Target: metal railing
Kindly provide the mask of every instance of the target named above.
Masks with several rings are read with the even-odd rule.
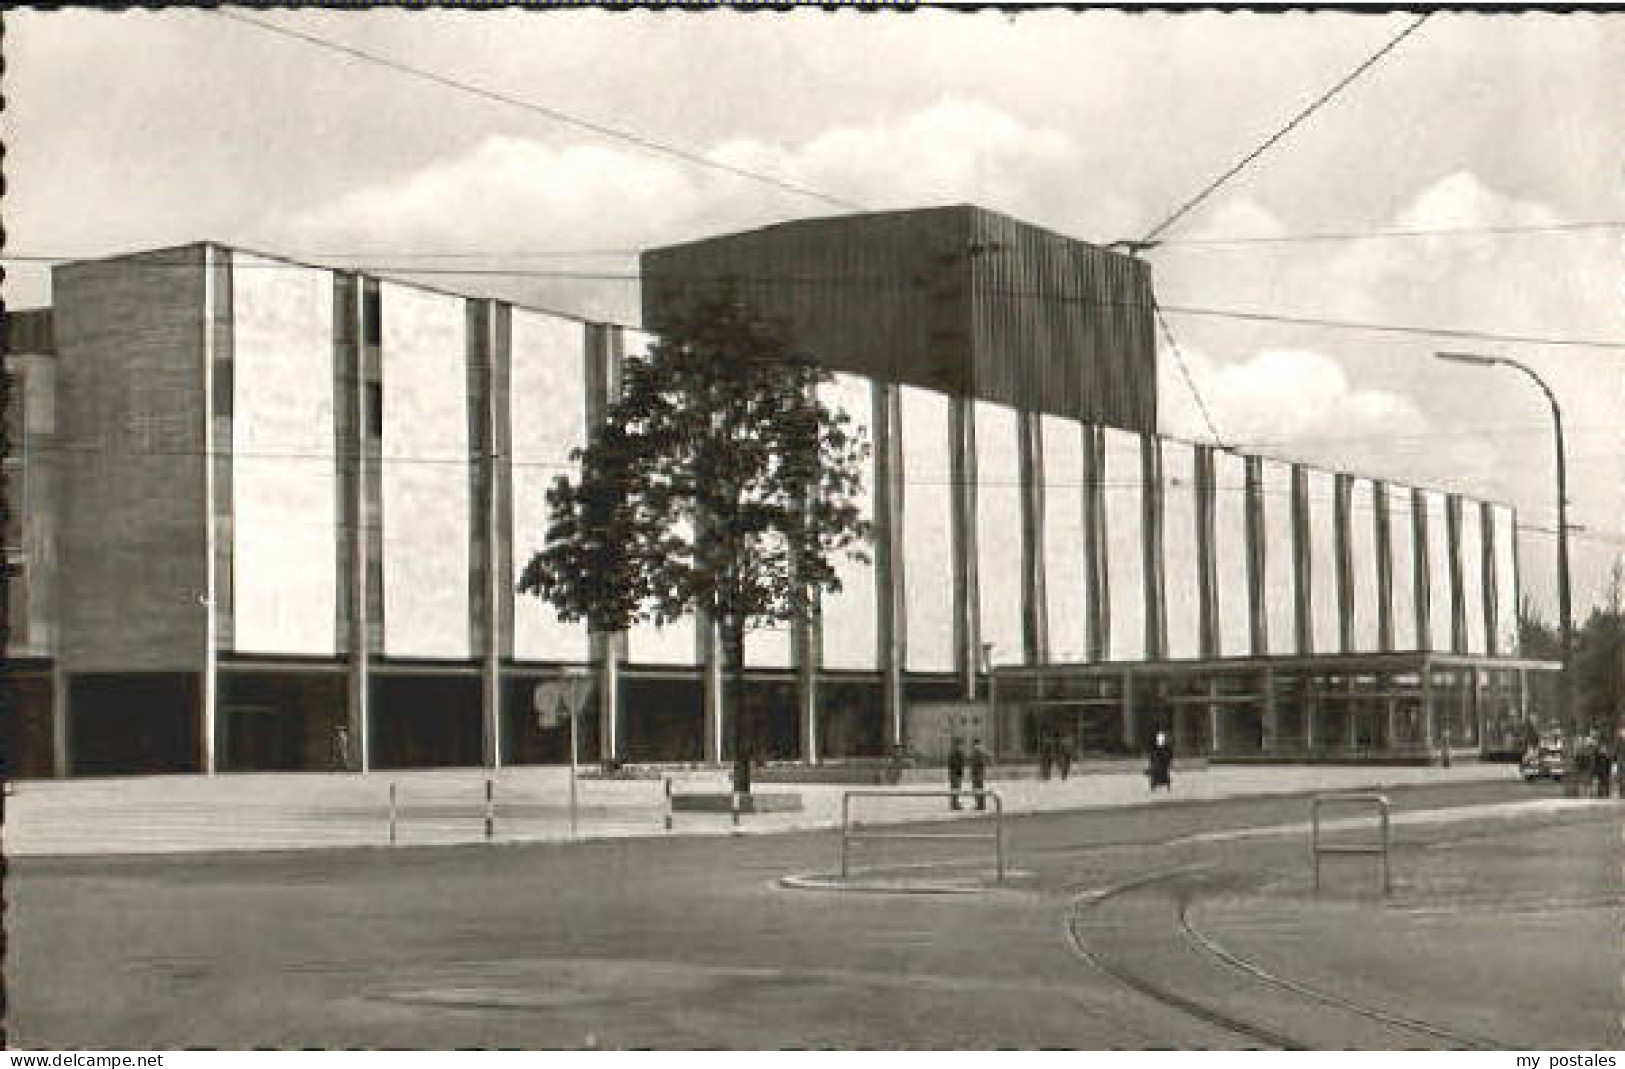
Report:
[[[388,843],[392,846],[398,845],[400,840],[400,826],[406,817],[406,808],[403,804],[399,784],[393,780],[388,783],[388,802],[387,811]],[[494,779],[486,778],[483,784],[483,804],[478,811],[485,843],[495,840],[497,811]],[[458,803],[443,803],[455,809]]]
[[[886,840],[926,840],[991,841],[994,845],[997,882],[1003,882],[1005,871],[1005,846],[1003,824],[1003,799],[995,792],[984,790],[961,791],[945,790],[850,790],[843,792],[841,812],[840,873],[843,880],[849,876],[849,845],[854,842]],[[962,797],[989,799],[993,801],[994,829],[992,833],[933,832],[886,832],[856,831],[864,825],[854,825],[850,818],[850,804],[853,797],[888,798],[908,797],[956,799]]]
[[[1320,889],[1321,857],[1326,854],[1360,854],[1379,855],[1381,863],[1382,888],[1385,895],[1391,892],[1390,846],[1391,806],[1385,795],[1371,793],[1353,794],[1330,794],[1314,796],[1311,803],[1311,819],[1312,831],[1311,846],[1314,887],[1316,894]],[[1321,811],[1324,806],[1343,804],[1375,806],[1380,820],[1381,839],[1379,843],[1324,843],[1321,839]]]

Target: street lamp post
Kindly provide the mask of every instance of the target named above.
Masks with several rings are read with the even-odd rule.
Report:
[[[991,643],[982,643],[983,662],[988,678],[988,726],[992,739],[996,759],[1000,754],[1001,735],[998,718],[997,689],[997,682],[994,670],[994,659],[995,645]]]
[[[1470,353],[1441,351],[1434,354],[1441,360],[1482,367],[1505,366],[1521,372],[1536,384],[1550,405],[1553,422],[1557,492],[1557,560],[1562,672],[1560,682],[1560,706],[1571,748],[1577,743],[1579,729],[1573,705],[1572,663],[1573,643],[1567,511],[1566,458],[1560,405],[1548,384],[1531,368],[1511,358]]]

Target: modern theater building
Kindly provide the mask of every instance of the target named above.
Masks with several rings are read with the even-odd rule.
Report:
[[[51,307],[9,317],[8,695],[12,773],[33,775],[554,762],[565,759],[566,731],[537,720],[530,697],[538,684],[584,668],[602,683],[585,732],[591,756],[629,761],[719,761],[730,737],[714,643],[695,621],[600,639],[513,588],[546,529],[546,492],[615,393],[622,359],[649,343],[643,332],[204,243],[58,266]],[[1523,715],[1525,673],[1552,666],[1516,658],[1516,516],[1502,504],[1159,437],[1150,275],[1145,263],[970,206],[811,219],[645,253],[642,322],[654,330],[692,299],[726,282],[837,374],[830,399],[855,417],[875,444],[862,502],[876,529],[871,564],[843,563],[844,586],[812,621],[749,636],[745,734],[765,756],[808,761],[887,754],[893,744],[924,745],[910,709],[998,694],[987,730],[1001,755],[1019,758],[1056,733],[1089,750],[1133,749],[1156,727],[1171,727],[1181,751],[1242,757],[1397,758],[1487,745]]]

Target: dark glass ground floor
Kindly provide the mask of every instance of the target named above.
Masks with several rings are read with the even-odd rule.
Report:
[[[1531,703],[1531,677],[1559,669],[1548,662],[1418,652],[1386,654],[1000,669],[998,687],[1001,720],[1016,726],[1006,733],[1005,756],[1037,756],[1064,744],[1074,753],[1143,753],[1158,732],[1168,732],[1179,752],[1223,758],[1414,759],[1467,748],[1489,758],[1520,752],[1530,726],[1546,716]]]
[[[363,767],[379,769],[486,765],[493,743],[487,736],[486,681],[477,668],[378,667],[369,675],[366,722],[352,711],[351,675],[339,664],[220,665],[212,736],[216,770],[226,772],[315,771]],[[11,778],[204,772],[208,765],[201,673],[52,673],[48,665],[8,672],[5,682],[6,711],[5,763]],[[632,763],[704,762],[707,721],[704,684],[700,673],[628,671],[619,676],[616,759]],[[567,720],[538,713],[534,699],[537,687],[559,681],[567,667],[504,668],[495,704],[495,744],[503,764],[568,764],[572,734]],[[813,732],[818,759],[879,757],[888,751],[882,681],[876,676],[828,675],[816,681]],[[741,723],[726,719],[719,732],[724,758],[731,759],[737,741],[758,760],[804,761],[802,712],[793,675],[749,675],[743,685]],[[606,755],[596,678],[589,678],[576,728],[577,759],[595,765]]]
[[[477,666],[378,665],[369,677],[365,719],[352,710],[351,676],[342,664],[221,665],[212,739],[204,724],[202,676],[197,673],[53,674],[48,666],[20,666],[6,673],[5,765],[11,778],[204,772],[212,743],[216,771],[240,772],[432,767],[569,763],[569,722],[536,711],[536,690],[582,668],[505,666],[489,718],[485,680]],[[977,683],[991,748],[1000,760],[1034,760],[1064,744],[1073,754],[1142,752],[1157,731],[1169,732],[1184,755],[1380,759],[1426,755],[1447,746],[1492,755],[1516,750],[1540,711],[1532,709],[1530,675],[1555,668],[1547,663],[1429,654],[1008,668]],[[719,741],[724,761],[732,758],[736,741],[758,760],[791,761],[875,758],[889,754],[894,729],[925,754],[939,748],[927,720],[965,699],[960,681],[948,676],[904,676],[902,722],[890,725],[879,674],[819,674],[806,710],[793,674],[752,674],[744,681],[740,722],[711,723],[701,673],[626,670],[618,677],[620,711],[611,725],[601,716],[596,677],[588,677],[575,741],[580,762],[697,763],[706,760],[708,733]]]

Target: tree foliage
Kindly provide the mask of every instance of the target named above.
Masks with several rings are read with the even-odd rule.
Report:
[[[662,333],[645,356],[624,360],[621,390],[588,447],[575,453],[576,475],[560,477],[549,491],[550,524],[544,545],[523,571],[519,589],[550,601],[563,620],[584,620],[596,631],[618,631],[638,622],[666,624],[696,610],[717,623],[726,664],[738,673],[747,628],[785,624],[810,614],[820,593],[840,589],[836,565],[842,555],[865,561],[870,530],[859,509],[863,464],[871,448],[849,415],[825,405],[817,388],[831,380],[828,372],[790,348],[730,294],[697,305],[691,314]]]
[[[1616,562],[1609,574],[1601,602],[1594,607],[1585,622],[1575,629],[1573,660],[1573,698],[1580,723],[1600,730],[1606,738],[1614,738],[1625,716],[1625,562]],[[1562,660],[1561,635],[1556,627],[1544,621],[1527,599],[1519,609],[1520,653],[1527,657]],[[1534,677],[1534,692],[1548,720],[1559,719],[1555,682]]]

